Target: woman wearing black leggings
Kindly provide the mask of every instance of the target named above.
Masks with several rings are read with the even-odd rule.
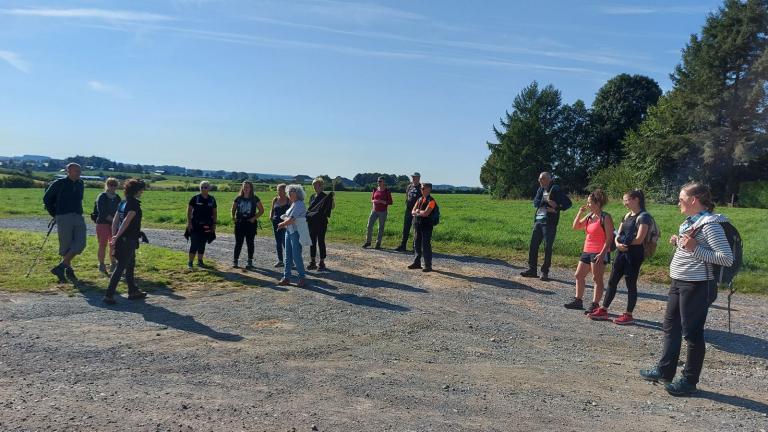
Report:
[[[248,256],[246,269],[253,269],[254,239],[257,232],[257,220],[264,212],[263,205],[258,197],[254,193],[253,183],[249,181],[244,181],[238,195],[235,199],[232,206],[231,212],[234,223],[235,245],[233,263],[233,268],[239,268],[239,259],[244,241],[246,243]]]
[[[593,320],[610,320],[608,310],[616,294],[618,284],[623,276],[627,287],[628,297],[626,311],[612,322],[621,325],[627,325],[635,323],[632,315],[637,299],[637,283],[639,272],[645,256],[644,242],[652,223],[651,216],[645,211],[645,200],[643,192],[638,189],[624,194],[623,199],[623,205],[630,211],[621,222],[615,241],[618,252],[611,272],[605,297],[602,306],[587,316]]]

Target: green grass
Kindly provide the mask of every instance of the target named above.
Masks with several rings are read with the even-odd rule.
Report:
[[[72,284],[56,285],[54,276],[48,271],[59,262],[57,240],[54,232],[50,237],[36,266],[30,276],[25,277],[44,238],[44,234],[6,230],[0,230],[0,289],[7,291],[45,292],[61,288],[74,293]],[[207,288],[214,285],[231,286],[229,279],[215,269],[188,271],[185,265],[187,259],[185,253],[148,245],[143,245],[137,252],[137,261],[136,276],[140,289],[152,291],[162,289],[174,290],[204,284]],[[83,254],[76,258],[73,264],[76,269],[81,289],[106,289],[109,279],[97,271],[97,262],[96,255],[97,245],[95,237],[89,236],[86,249]],[[125,291],[125,285],[122,281],[118,287],[119,291]]]
[[[441,207],[441,224],[434,230],[433,247],[439,253],[480,256],[507,260],[526,261],[534,211],[530,201],[497,201],[483,195],[437,194],[436,198]],[[745,246],[744,266],[737,280],[738,290],[768,293],[768,231],[765,227],[768,211],[763,209],[721,208],[743,235]],[[370,210],[370,192],[338,192],[337,203],[329,228],[328,241],[362,245]],[[144,222],[149,226],[182,229],[186,221],[186,206],[192,192],[149,191],[143,196]],[[668,205],[650,205],[648,210],[653,214],[662,231],[662,238],[657,253],[643,268],[644,278],[656,281],[665,281],[672,252],[666,241],[683,219],[677,207]],[[41,205],[42,189],[7,189],[0,191],[0,217],[47,216]],[[574,269],[584,240],[583,232],[571,230],[570,225],[576,212],[575,208],[562,214],[554,250],[554,265]],[[396,204],[390,207],[384,242],[385,247],[395,247],[400,241],[404,208],[404,194],[392,194]],[[219,207],[220,232],[233,232],[229,212],[235,192],[215,192]],[[615,200],[606,208],[618,221],[626,210]],[[88,214],[99,190],[86,189],[85,206]],[[272,236],[270,222],[264,217],[259,235]],[[272,192],[259,193],[267,208],[272,196]]]

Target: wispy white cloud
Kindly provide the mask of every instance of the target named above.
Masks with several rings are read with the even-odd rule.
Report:
[[[29,65],[25,60],[21,59],[19,55],[13,52],[9,51],[0,50],[0,60],[4,61],[13,67],[24,73],[29,73],[30,69]]]
[[[360,22],[368,22],[385,19],[408,20],[421,20],[425,18],[422,15],[405,10],[377,4],[375,3],[364,3],[330,0],[313,0],[299,4],[303,12],[326,15]]]
[[[0,13],[7,15],[58,18],[72,18],[97,19],[111,21],[157,22],[174,20],[174,18],[167,15],[143,12],[120,10],[94,9],[56,9],[19,8],[15,9],[0,9]]]
[[[703,14],[709,12],[709,8],[702,6],[666,6],[662,5],[658,6],[644,6],[617,4],[613,4],[611,5],[604,5],[599,7],[600,12],[604,14],[615,15],[637,15],[660,14]]]
[[[92,80],[87,83],[90,89],[96,92],[105,94],[121,99],[131,99],[132,97],[128,92],[114,85],[108,84],[96,80]]]

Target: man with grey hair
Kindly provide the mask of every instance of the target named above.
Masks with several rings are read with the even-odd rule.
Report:
[[[66,177],[54,181],[46,190],[43,197],[43,201],[46,209],[55,220],[59,241],[59,254],[62,258],[61,262],[50,271],[58,278],[58,283],[66,283],[68,279],[73,282],[78,281],[71,266],[72,259],[83,251],[86,245],[86,225],[83,216],[83,209],[82,204],[84,192],[84,184],[81,178],[81,166],[76,163],[69,163],[66,167]]]
[[[531,240],[529,250],[528,269],[520,274],[524,277],[537,277],[538,250],[543,240],[545,244],[544,260],[541,269],[541,281],[547,281],[551,263],[552,250],[559,220],[559,213],[571,207],[571,201],[558,185],[554,185],[550,172],[542,172],[538,177],[539,186],[532,204],[536,210]]]

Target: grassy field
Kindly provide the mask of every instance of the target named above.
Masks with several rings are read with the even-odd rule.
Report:
[[[529,201],[496,201],[482,195],[438,194],[436,198],[441,207],[441,224],[434,230],[433,245],[436,252],[477,256],[520,261],[527,259],[527,251],[532,223],[533,208]],[[745,266],[736,282],[741,291],[768,292],[768,233],[763,224],[768,217],[768,209],[755,209],[726,208],[721,209],[741,232],[745,242]],[[367,218],[370,212],[370,194],[363,192],[339,192],[337,196],[337,205],[329,227],[329,241],[360,244],[364,241]],[[149,226],[175,228],[182,228],[185,222],[186,203],[193,194],[188,192],[147,191],[143,197],[144,221]],[[0,191],[0,217],[47,216],[41,205],[42,189],[6,189]],[[584,240],[584,233],[570,230],[570,223],[576,212],[575,207],[562,215],[554,251],[554,265],[574,268]],[[404,209],[404,194],[394,194],[395,203],[390,209],[384,243],[385,247],[396,247],[400,239]],[[653,214],[661,228],[663,241],[676,231],[679,224],[683,219],[676,207],[667,205],[650,205],[648,210]],[[664,281],[672,250],[662,241],[656,254],[643,268],[644,277],[657,281]],[[232,232],[229,211],[235,192],[218,192],[214,194],[219,204],[221,232]],[[619,202],[611,202],[607,209],[617,220],[626,212]],[[85,209],[88,214],[99,190],[86,188]],[[262,218],[263,229],[258,234],[272,236],[270,222]],[[266,192],[259,194],[267,208],[273,193]]]
[[[72,284],[57,285],[48,270],[59,262],[55,236],[50,238],[34,270],[27,279],[26,274],[44,238],[44,234],[0,229],[0,286],[3,290],[10,291],[42,292],[60,289],[75,292]],[[235,287],[237,281],[214,269],[197,269],[191,272],[179,264],[186,261],[186,253],[148,245],[143,245],[137,252],[137,282],[141,289],[150,291],[165,290],[172,290],[197,286],[209,286]],[[108,278],[98,272],[96,266],[79,263],[77,267],[77,274],[80,281],[78,289],[107,289]],[[89,237],[84,256],[96,257],[97,244],[95,237]],[[122,281],[118,286],[118,292],[125,292],[125,285]]]

